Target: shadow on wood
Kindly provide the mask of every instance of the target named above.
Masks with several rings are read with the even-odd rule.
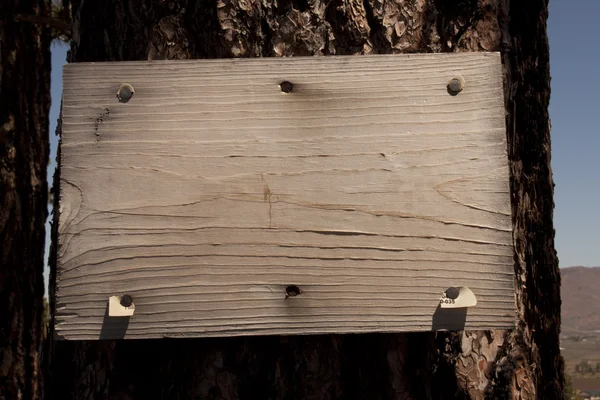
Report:
[[[461,308],[449,308],[442,309],[439,304],[433,316],[432,323],[432,331],[443,330],[449,330],[453,331],[464,330],[465,328],[467,313],[467,307]]]
[[[113,317],[109,316],[108,304],[107,304],[103,320],[99,339],[124,339],[129,323],[131,317],[125,316]]]

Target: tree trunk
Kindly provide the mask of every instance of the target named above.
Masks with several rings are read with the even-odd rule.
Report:
[[[346,398],[369,399],[563,399],[563,362],[559,352],[560,307],[558,262],[554,248],[552,175],[550,167],[549,84],[549,57],[546,30],[547,0],[514,1],[506,0],[282,0],[276,1],[242,0],[197,1],[166,0],[73,1],[74,35],[70,62],[235,57],[330,55],[384,53],[471,51],[502,51],[504,66],[508,148],[511,173],[511,193],[514,230],[517,316],[518,324],[515,331],[265,337],[220,339],[83,342],[57,342],[54,370],[54,398],[101,399],[339,399]]]
[[[48,164],[49,144],[50,72],[50,31],[44,27],[25,22],[16,22],[13,17],[19,14],[43,16],[50,15],[50,3],[43,0],[0,1],[0,399],[33,399],[42,397],[43,373],[42,325],[44,285],[43,281],[45,226],[47,211],[47,196],[46,169]]]

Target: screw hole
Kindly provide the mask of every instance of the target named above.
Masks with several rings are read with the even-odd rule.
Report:
[[[285,299],[289,298],[290,297],[294,297],[300,295],[302,292],[300,288],[296,285],[290,285],[286,287],[285,292]]]

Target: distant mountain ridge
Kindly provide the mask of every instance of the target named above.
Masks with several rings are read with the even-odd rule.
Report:
[[[564,335],[579,335],[596,334],[600,333],[600,267],[570,267],[561,269],[562,328],[560,332]]]

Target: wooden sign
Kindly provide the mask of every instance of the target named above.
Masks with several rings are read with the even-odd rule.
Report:
[[[514,327],[515,312],[512,232],[501,64],[499,53],[448,54],[95,63],[70,64],[64,68],[63,122],[56,338],[69,339],[190,337],[252,335],[422,331],[445,329],[497,329]]]

